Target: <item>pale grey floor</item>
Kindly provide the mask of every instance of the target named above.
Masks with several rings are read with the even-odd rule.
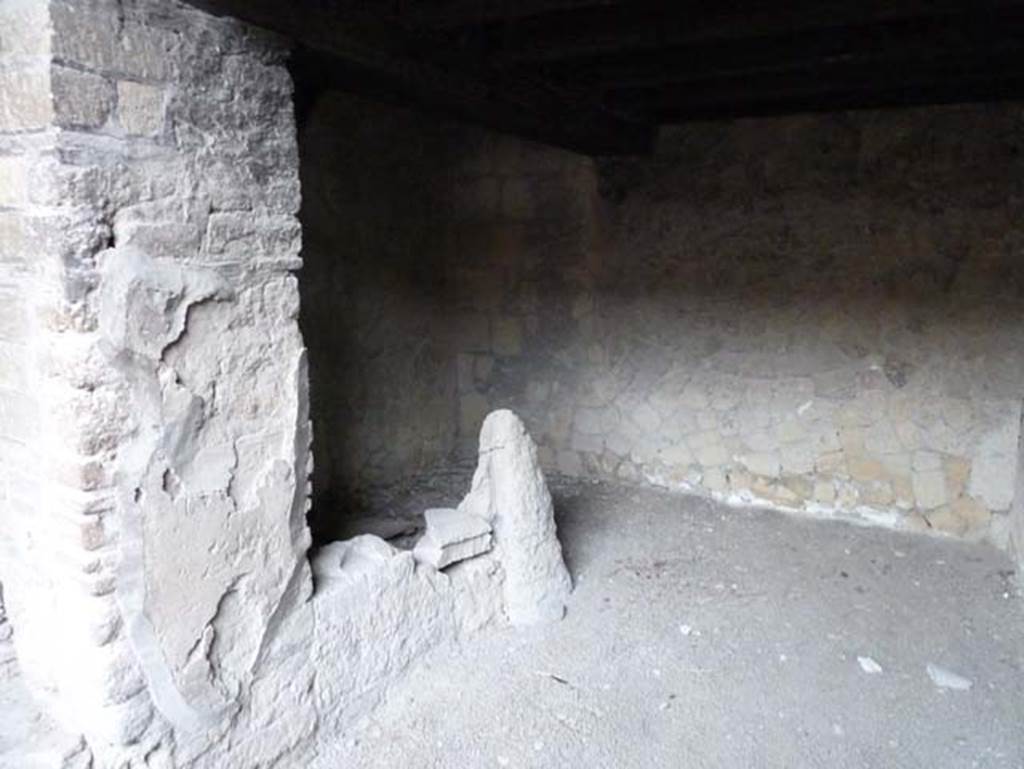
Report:
[[[528,633],[503,631],[419,668],[327,765],[342,767],[644,767],[912,767],[1024,767],[1024,605],[1015,590],[1009,560],[986,546],[721,507],[701,500],[623,487],[566,487],[557,494],[561,533],[578,587],[563,623]],[[940,690],[925,673],[932,662],[972,680],[970,691]],[[875,660],[883,672],[865,674],[857,656]]]
[[[557,485],[560,532],[577,586],[564,622],[528,632],[504,630],[479,638],[457,653],[445,652],[418,666],[371,719],[341,739],[336,754],[322,756],[323,767],[379,769],[510,767],[613,769],[918,767],[932,769],[1024,766],[1024,608],[1005,556],[985,546],[722,507],[705,501],[623,486]],[[59,756],[79,747],[32,707],[10,666],[0,665],[0,769],[37,769],[59,765]],[[931,662],[972,679],[967,692],[938,689],[925,673]],[[458,499],[462,478],[430,494]],[[869,675],[859,666],[858,655],[875,660],[883,672]]]

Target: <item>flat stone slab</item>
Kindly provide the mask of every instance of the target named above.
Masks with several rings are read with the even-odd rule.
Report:
[[[424,515],[427,525],[426,532],[414,548],[413,555],[417,562],[441,569],[454,563],[486,553],[492,549],[492,529],[490,524],[478,516],[449,508],[436,508],[425,511]]]

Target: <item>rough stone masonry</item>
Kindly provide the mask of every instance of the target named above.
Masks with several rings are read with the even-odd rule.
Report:
[[[378,697],[380,686],[424,650],[504,617],[502,556],[486,554],[444,572],[414,565],[411,554],[377,552],[384,569],[346,580],[344,564],[318,565],[318,595],[307,558],[310,440],[305,349],[297,323],[300,250],[298,155],[284,41],[230,20],[215,19],[176,2],[148,0],[0,0],[0,484],[3,539],[0,572],[21,668],[33,692],[70,732],[84,734],[95,767],[248,767],[300,762],[314,747],[320,725],[342,725]],[[539,508],[542,537],[554,537],[549,506]],[[369,595],[391,608],[383,622]],[[536,485],[540,471],[520,467]]]
[[[331,396],[313,399],[316,423],[353,424],[354,443],[368,450],[318,453],[316,494],[324,493],[359,498],[359,489],[392,482],[412,465],[423,470],[474,448],[479,422],[493,408],[514,408],[536,438],[544,468],[570,476],[652,484],[740,504],[755,504],[1008,544],[1013,506],[1024,375],[1024,273],[1020,270],[1023,107],[1016,103],[947,106],[698,123],[665,129],[651,157],[593,160],[400,110],[378,107],[334,91],[320,98],[303,129],[306,259],[315,280],[303,287],[314,382],[331,383]],[[341,297],[348,321],[342,334],[327,333],[336,310],[324,293]]]

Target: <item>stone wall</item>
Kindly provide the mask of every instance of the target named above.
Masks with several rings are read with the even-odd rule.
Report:
[[[315,430],[314,506],[311,521],[317,539],[332,539],[340,517],[356,515],[375,504],[378,492],[430,474],[457,458],[475,459],[476,438],[488,404],[475,387],[489,382],[497,357],[523,353],[523,330],[516,319],[498,312],[505,290],[514,290],[528,260],[560,261],[568,250],[581,255],[587,221],[587,198],[579,196],[590,161],[405,110],[378,105],[338,92],[327,92],[317,100],[300,127],[303,195],[304,261],[301,324],[310,349],[311,405]],[[455,362],[458,349],[468,353]]]
[[[286,40],[164,0],[0,0],[0,524],[0,577],[3,583],[0,635],[14,634],[18,665],[32,693],[72,736],[61,766],[97,769],[235,769],[314,765],[383,695],[386,686],[431,649],[460,640],[492,624],[560,618],[569,586],[534,445],[515,416],[499,415],[484,454],[470,512],[455,519],[488,530],[487,546],[452,555],[444,571],[371,535],[332,545],[309,560],[310,430],[306,352],[299,329],[299,161]],[[455,385],[445,388],[442,363],[429,362],[400,371],[402,380],[372,387],[372,396],[406,391],[419,405],[434,388],[449,411],[412,436],[418,444],[390,467],[454,442]],[[410,321],[395,327],[424,347],[452,348],[450,336]],[[342,199],[356,202],[372,175],[330,181],[356,187]],[[374,418],[381,423],[406,417],[383,397]],[[393,269],[403,277],[413,260],[402,253]],[[410,224],[409,254],[423,231]],[[359,367],[362,350],[337,360]],[[368,306],[392,293],[387,280]],[[425,221],[432,204],[415,209]]]
[[[1024,279],[1019,269],[1022,157],[1018,148],[1023,112],[1016,104],[852,113],[697,125],[666,131],[653,158],[599,162],[475,132],[448,130],[452,193],[444,224],[443,311],[414,298],[400,301],[406,322],[432,329],[439,320],[453,323],[448,350],[458,396],[458,434],[447,455],[437,441],[423,459],[459,457],[487,409],[511,407],[524,416],[548,468],[570,475],[613,477],[819,514],[866,518],[888,525],[924,528],[1006,542],[1016,467],[1024,362]],[[389,134],[393,167],[424,168],[403,138],[419,135],[427,118],[414,118]],[[415,422],[451,413],[444,402],[416,411],[410,390],[406,439],[415,442]],[[365,337],[381,326],[346,298],[347,312],[370,322]],[[337,251],[328,237],[308,256],[311,262]],[[333,123],[348,145],[360,145],[361,137]],[[358,387],[372,392],[381,380],[357,376]],[[451,373],[436,367],[422,376],[442,376],[447,389]]]
[[[72,732],[85,734],[100,766],[122,765],[121,754],[164,767],[175,753],[181,766],[257,712],[272,745],[253,743],[248,757],[258,764],[263,748],[280,753],[313,718],[311,707],[289,706],[288,734],[276,731],[265,705],[269,687],[311,686],[291,675],[268,684],[266,659],[286,608],[311,592],[305,524],[309,431],[305,405],[304,351],[297,324],[300,229],[298,164],[289,79],[282,42],[228,20],[215,20],[177,3],[140,0],[1,0],[0,5],[0,221],[3,267],[0,319],[0,430],[3,436],[3,581],[21,666],[35,692]],[[274,706],[286,707],[287,695],[273,691]]]
[[[1017,228],[1021,165],[1015,141],[1022,114],[1017,107],[974,107],[857,114],[690,127],[665,137],[661,156],[649,162],[606,164],[603,183],[626,200],[603,213],[612,223],[613,257],[600,265],[591,318],[604,360],[592,370],[568,440],[586,467],[673,485],[693,486],[734,498],[828,513],[853,513],[899,524],[977,536],[989,530],[991,512],[1006,512],[1012,499],[1024,363],[1024,281],[1014,266],[1022,246]],[[1007,520],[998,517],[993,535],[1004,540]]]
[[[319,539],[333,539],[335,512],[362,509],[366,489],[434,469],[451,448],[455,437],[455,380],[451,364],[444,265],[447,221],[451,210],[449,169],[456,144],[435,122],[333,92],[318,100],[300,127],[305,267],[300,285],[302,296],[301,322],[310,352],[315,461],[313,528]]]

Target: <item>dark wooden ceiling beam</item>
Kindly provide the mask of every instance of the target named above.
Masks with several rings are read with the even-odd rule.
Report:
[[[629,0],[398,0],[399,13],[404,18],[420,27],[435,29],[457,28],[499,22],[513,21],[554,12],[612,6]]]
[[[660,124],[677,124],[696,121],[713,121],[869,109],[903,108],[919,106],[980,103],[1003,101],[1018,101],[1024,98],[1024,75],[1009,75],[979,82],[973,81],[922,84],[915,86],[884,89],[866,89],[848,88],[802,95],[773,94],[754,101],[744,102],[677,105],[663,108],[657,116]]]
[[[844,0],[792,0],[777,2],[730,0],[671,3],[655,0],[637,0],[629,4],[554,13],[516,23],[498,25],[486,33],[491,41],[490,63],[503,67],[559,61],[624,51],[672,47],[702,42],[737,40],[806,32],[818,29],[859,26],[898,20],[970,16],[981,19],[1003,11],[1024,8],[1024,0],[863,0],[859,2]]]
[[[676,122],[684,120],[882,106],[1016,98],[1024,97],[1024,55],[1019,51],[993,52],[966,59],[942,59],[925,62],[891,57],[866,63],[838,62],[783,74],[772,73],[716,78],[652,88],[631,88],[612,92],[608,98],[621,106],[644,111],[660,122]]]
[[[745,75],[786,71],[836,63],[868,63],[882,59],[897,64],[975,56],[996,52],[1024,51],[1024,10],[978,19],[970,16],[914,19],[853,27],[839,27],[753,39],[717,41],[653,51],[645,51],[573,60],[562,64],[546,65],[540,69],[547,77],[571,82],[597,90],[686,82],[728,75]]]
[[[497,130],[590,155],[640,154],[651,150],[655,127],[593,103],[571,88],[557,86],[531,75],[498,72],[470,58],[460,58],[458,52],[427,36],[408,37],[394,25],[384,24],[365,12],[366,3],[333,2],[329,0],[302,0],[285,7],[275,0],[189,0],[192,5],[215,14],[232,16],[283,35],[318,54],[326,69],[352,75],[344,78],[352,90],[368,98],[400,96],[402,103],[458,118]]]

